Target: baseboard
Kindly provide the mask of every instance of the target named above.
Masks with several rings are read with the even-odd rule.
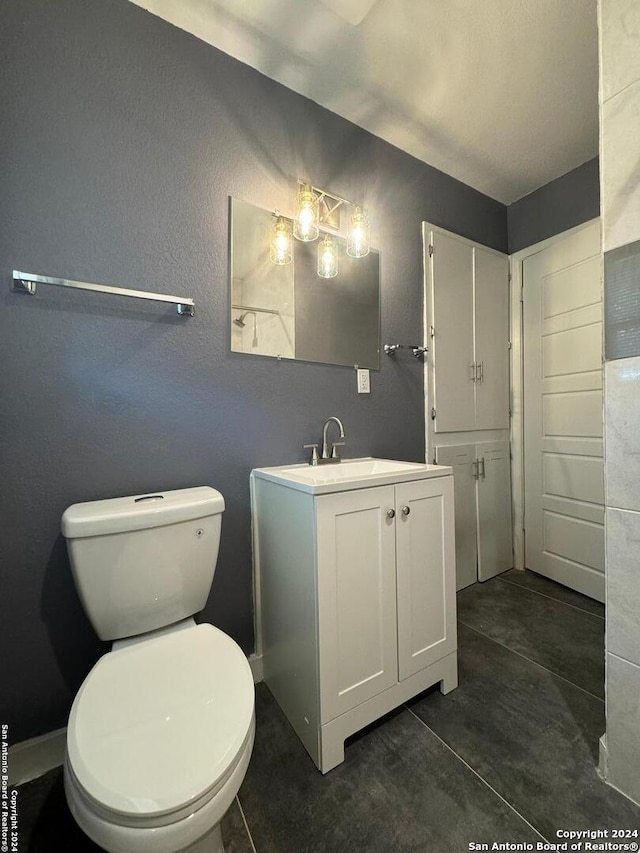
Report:
[[[598,772],[601,778],[606,782],[608,778],[608,754],[606,740],[606,733],[601,736],[599,740],[599,759]]]
[[[62,764],[64,760],[66,745],[66,727],[65,727],[14,745],[10,746],[8,752],[9,786],[14,787],[23,784],[39,777]]]
[[[252,671],[254,683],[259,683],[263,681],[263,660],[262,655],[251,654],[248,659],[248,661]]]
[[[599,740],[599,758],[598,773],[604,782],[623,796],[636,806],[640,806],[640,802],[632,797],[630,794],[618,787],[610,777],[609,768],[609,760],[606,737],[606,732]]]

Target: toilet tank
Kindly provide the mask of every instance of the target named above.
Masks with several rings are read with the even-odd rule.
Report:
[[[218,554],[224,498],[219,492],[208,486],[74,504],[65,511],[62,518],[62,532],[66,540],[75,584],[84,608],[98,636],[105,641],[138,635],[173,623],[198,613],[205,606],[214,576]]]

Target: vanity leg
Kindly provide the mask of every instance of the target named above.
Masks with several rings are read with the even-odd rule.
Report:
[[[458,677],[457,652],[453,652],[442,660],[442,676],[440,680],[440,692],[445,695],[455,689],[458,685]]]
[[[344,737],[338,732],[327,730],[333,728],[330,724],[329,727],[323,727],[320,734],[321,743],[319,769],[324,775],[328,772],[344,762]]]

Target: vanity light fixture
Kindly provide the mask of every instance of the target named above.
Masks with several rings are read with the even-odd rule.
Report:
[[[311,185],[302,183],[299,188],[293,229],[293,233],[296,238],[304,242],[314,241],[319,236],[319,196]]]
[[[322,278],[328,279],[336,277],[338,273],[338,248],[336,243],[331,236],[325,235],[318,246],[317,265],[317,274]]]
[[[279,215],[277,210],[274,215],[273,233],[270,248],[270,258],[273,263],[277,265],[285,265],[291,263],[292,259],[292,237],[290,221],[284,217]]]
[[[352,257],[357,258],[365,257],[369,254],[370,248],[370,228],[368,218],[366,214],[360,207],[356,207],[354,212],[351,216],[347,238],[347,254]]]
[[[366,257],[370,251],[370,227],[368,215],[362,208],[345,199],[327,192],[302,181],[298,181],[298,190],[292,230],[289,220],[275,212],[270,254],[271,262],[280,265],[291,263],[292,258],[292,242],[291,235],[302,242],[312,242],[320,236],[320,226],[340,232],[340,209],[344,206],[352,209],[347,232],[346,250],[348,255],[354,258]],[[325,232],[318,246],[317,263],[317,274],[323,278],[334,278],[338,273],[338,257],[339,247],[336,241]]]
[[[347,237],[347,253],[353,257],[364,257],[369,254],[370,244],[370,228],[368,215],[361,206],[357,206],[348,200],[299,180],[299,185],[293,231],[295,237],[307,243],[318,238],[320,226],[338,232],[340,231],[340,208],[348,207],[353,209],[349,222]]]

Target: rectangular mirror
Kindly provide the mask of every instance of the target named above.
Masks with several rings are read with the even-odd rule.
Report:
[[[317,241],[309,243],[293,240],[293,261],[285,265],[274,264],[269,258],[274,221],[272,213],[240,200],[231,199],[231,351],[251,354],[365,368],[380,369],[380,288],[379,253],[372,249],[366,257],[354,259],[346,255],[346,239],[332,234],[338,246],[338,275],[328,280],[317,275]]]

